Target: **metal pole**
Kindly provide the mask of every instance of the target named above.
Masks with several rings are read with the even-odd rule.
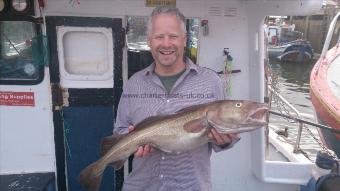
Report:
[[[315,127],[322,128],[320,129],[325,129],[333,133],[340,134],[340,130],[336,129],[333,128],[325,125],[319,124],[312,122],[304,120],[300,118],[292,117],[294,116],[285,115],[281,113],[275,111],[269,110],[269,113],[280,116],[295,120],[299,122],[305,123],[306,124],[311,125]]]

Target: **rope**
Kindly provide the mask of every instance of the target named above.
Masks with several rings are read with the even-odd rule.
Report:
[[[227,96],[231,96],[231,86],[232,88],[231,83],[232,65],[233,59],[229,52],[229,48],[225,48],[224,50],[224,54],[226,57],[225,61],[224,62],[224,71],[226,82],[226,92]]]

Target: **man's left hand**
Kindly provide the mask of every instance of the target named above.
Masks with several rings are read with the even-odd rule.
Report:
[[[209,138],[213,140],[212,142],[217,145],[222,146],[232,143],[234,141],[239,139],[240,138],[238,134],[233,134],[235,133],[229,134],[221,134],[217,132],[214,128],[211,128],[209,135],[208,133]]]

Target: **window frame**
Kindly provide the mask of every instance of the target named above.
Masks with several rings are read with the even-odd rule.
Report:
[[[39,67],[38,65],[38,78],[36,79],[0,79],[0,85],[34,85],[38,84],[42,82],[44,78],[44,65],[40,65]],[[36,33],[36,36],[41,35],[41,27],[38,21],[38,20],[33,17],[29,16],[17,15],[15,16],[4,16],[0,17],[0,21],[25,21],[30,22],[34,25]]]

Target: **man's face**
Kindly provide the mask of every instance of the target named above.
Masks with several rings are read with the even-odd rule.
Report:
[[[148,37],[148,44],[151,49],[151,52],[155,60],[156,64],[165,67],[169,67],[174,65],[183,61],[184,48],[186,44],[186,36],[181,27],[180,22],[175,15],[162,14],[155,17],[153,21],[152,27]]]

